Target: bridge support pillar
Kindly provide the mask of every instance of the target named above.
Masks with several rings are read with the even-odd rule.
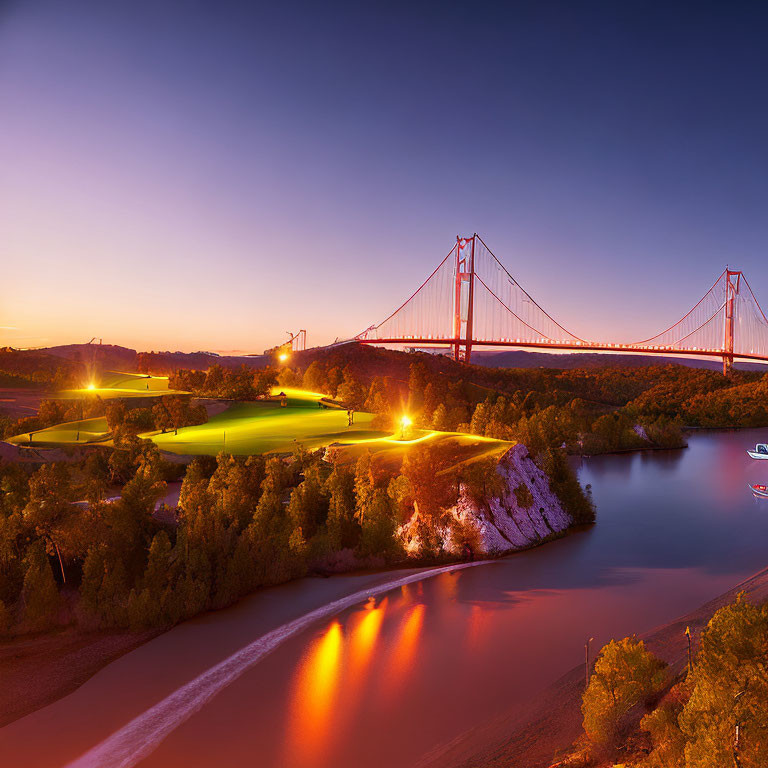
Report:
[[[470,238],[462,238],[457,235],[456,254],[454,300],[453,339],[453,354],[454,360],[469,363],[472,345],[475,255],[476,233]]]
[[[723,370],[723,375],[727,376],[730,372],[732,368],[734,356],[734,304],[740,288],[741,272],[726,269],[726,293],[724,309]]]

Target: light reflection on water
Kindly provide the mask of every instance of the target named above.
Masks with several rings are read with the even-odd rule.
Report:
[[[292,702],[292,715],[287,759],[289,763],[299,765],[308,764],[315,760],[322,760],[330,735],[341,668],[343,640],[341,625],[334,620],[322,635],[310,645],[297,671],[295,689]]]
[[[768,481],[768,462],[750,461],[744,448],[766,441],[766,430],[693,435],[688,450],[596,457],[579,463],[581,482],[592,484],[599,515],[598,525],[546,545],[493,563],[403,587],[381,599],[347,611],[291,639],[241,677],[171,735],[141,764],[142,768],[206,768],[217,763],[233,768],[386,768],[411,766],[425,753],[521,704],[582,660],[584,639],[595,636],[595,648],[615,637],[649,630],[694,608],[768,564],[768,500],[753,500],[746,483]],[[174,637],[186,638],[174,649],[179,654],[200,652],[213,637],[235,649],[251,638],[246,604],[199,622],[217,633],[196,632],[193,621],[139,650],[140,667],[124,656],[124,677],[98,676],[74,695],[81,707],[34,715],[20,732],[18,754],[25,756],[45,742],[30,738],[32,726],[39,722],[41,737],[60,729],[55,745],[72,733],[82,734],[107,711],[117,689],[121,698],[180,662],[167,648]],[[271,616],[278,594],[330,602],[339,580],[309,579],[253,598],[253,605]],[[92,690],[92,702],[83,695]]]
[[[418,603],[408,608],[401,619],[399,625],[394,631],[392,640],[388,649],[388,660],[383,660],[384,673],[381,694],[384,701],[390,701],[402,692],[407,686],[410,674],[417,658],[418,647],[424,620],[425,607],[423,603]]]
[[[438,722],[470,725],[524,700],[579,661],[585,637],[594,636],[600,645],[615,636],[645,631],[694,607],[762,567],[768,539],[768,506],[752,499],[746,485],[768,474],[768,468],[748,460],[743,448],[763,436],[738,433],[694,434],[689,450],[597,457],[583,461],[579,469],[582,482],[591,483],[599,511],[599,525],[548,546],[469,573],[446,574],[429,583],[411,585],[392,595],[386,612],[374,620],[371,606],[342,620],[349,646],[341,686],[347,705],[337,707],[332,746],[326,760],[318,755],[295,768],[357,765],[366,751],[361,745],[370,740],[369,765],[386,766],[399,756],[405,766],[419,755],[406,744],[414,722],[419,723],[425,753],[431,733],[435,743],[451,740],[451,728],[441,728]],[[355,643],[368,651],[353,655]]]

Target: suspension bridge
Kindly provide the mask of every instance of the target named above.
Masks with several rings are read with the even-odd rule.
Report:
[[[503,347],[649,354],[722,358],[724,375],[728,373],[735,358],[768,362],[768,322],[743,272],[726,268],[705,295],[677,322],[665,330],[641,341],[626,343],[586,340],[569,331],[542,308],[520,285],[478,235],[458,237],[453,248],[427,279],[408,299],[383,321],[366,329],[354,338],[360,343],[418,346],[448,346],[455,360],[469,361],[474,347]]]

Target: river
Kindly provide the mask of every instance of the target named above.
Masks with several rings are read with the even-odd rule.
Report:
[[[200,767],[333,768],[408,766],[463,733],[521,705],[583,659],[585,638],[594,637],[594,651],[611,638],[649,630],[700,605],[768,564],[768,500],[753,499],[746,482],[768,481],[768,463],[749,460],[744,449],[768,438],[766,430],[693,434],[688,449],[593,457],[579,463],[580,480],[592,485],[599,523],[542,547],[485,564],[446,571],[366,598],[369,593],[414,571],[306,579],[256,594],[233,608],[186,622],[109,665],[71,695],[0,730],[0,766],[38,768],[69,765],[86,766]],[[363,589],[362,602],[337,609],[322,606]],[[233,661],[231,655],[278,627],[282,629]],[[227,658],[226,666],[191,685],[184,685]],[[300,617],[317,609],[328,614],[309,622]]]

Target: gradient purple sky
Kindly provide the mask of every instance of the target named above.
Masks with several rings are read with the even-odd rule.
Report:
[[[260,350],[305,327],[312,345],[351,335],[384,317],[411,293],[450,249],[456,234],[478,232],[520,282],[558,321],[584,338],[632,340],[650,335],[677,320],[709,287],[726,263],[745,271],[762,305],[768,305],[768,102],[768,9],[759,3],[535,2],[444,4],[353,3],[109,2],[95,0],[0,0],[0,344],[31,346],[86,341],[93,336],[140,349]]]

